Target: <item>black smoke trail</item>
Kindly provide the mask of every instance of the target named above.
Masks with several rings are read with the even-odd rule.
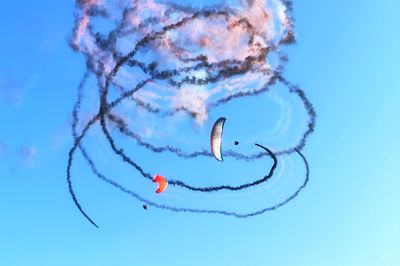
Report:
[[[89,77],[89,71],[87,71],[81,81],[78,87],[77,98],[73,108],[72,115],[73,120],[72,121],[72,126],[71,126],[73,138],[74,138],[76,143],[78,141],[77,130],[77,126],[79,119],[78,115],[80,110],[83,96],[83,88],[86,82]],[[83,209],[80,204],[74,192],[71,180],[71,169],[73,160],[73,156],[75,152],[76,147],[74,146],[69,152],[68,157],[67,176],[67,180],[69,192],[76,206],[85,218],[93,225],[98,229],[98,226],[89,216]],[[81,147],[80,140],[78,144]]]
[[[102,181],[114,187],[120,191],[125,193],[147,205],[155,207],[160,209],[167,210],[175,212],[198,213],[209,214],[218,214],[226,216],[232,216],[238,218],[247,218],[259,215],[269,211],[273,211],[285,205],[291,201],[298,196],[301,191],[306,187],[309,181],[309,165],[307,160],[303,154],[296,149],[296,153],[301,157],[305,165],[306,171],[303,183],[298,187],[296,191],[288,197],[282,201],[269,207],[266,207],[260,210],[254,212],[248,213],[244,213],[230,212],[221,210],[201,209],[185,208],[181,208],[165,205],[159,204],[155,202],[150,201],[142,197],[137,193],[133,191],[126,188],[117,182],[105,176],[99,172],[95,164],[90,157],[85,149],[81,145],[80,147],[81,151],[85,159],[88,163],[94,175]],[[86,216],[86,218],[91,219]]]
[[[135,30],[129,28],[129,17],[139,5],[140,0],[134,1],[134,7],[126,7],[123,11],[123,16],[117,27],[107,35],[96,33],[88,21],[92,17],[102,17],[107,18],[111,16],[106,8],[97,6],[97,0],[77,0],[77,7],[82,11],[77,13],[71,47],[75,50],[84,54],[86,59],[87,71],[78,87],[77,100],[72,111],[72,134],[74,142],[68,154],[67,169],[67,180],[69,192],[77,208],[94,226],[99,227],[83,209],[74,192],[71,179],[71,169],[73,165],[75,152],[79,149],[95,175],[101,180],[126,193],[148,205],[176,212],[203,213],[212,213],[243,218],[254,216],[279,208],[295,198],[307,184],[309,179],[309,164],[301,151],[305,146],[308,138],[314,130],[316,121],[316,113],[305,93],[299,86],[293,85],[283,77],[283,71],[288,57],[280,52],[280,46],[295,43],[291,1],[283,0],[288,18],[286,32],[278,42],[265,47],[256,41],[260,33],[248,18],[242,16],[233,9],[222,7],[211,9],[198,9],[166,4],[166,15],[181,11],[185,15],[175,22],[163,25],[163,18],[149,18],[142,20]],[[280,203],[252,213],[242,214],[220,210],[178,208],[149,201],[105,176],[99,172],[94,161],[90,158],[82,142],[93,125],[99,124],[113,152],[146,179],[152,180],[152,175],[133,159],[126,155],[123,149],[118,147],[108,129],[107,122],[115,125],[121,133],[135,140],[137,144],[155,153],[169,152],[186,159],[190,159],[200,156],[212,157],[211,152],[204,150],[188,153],[178,147],[170,146],[158,147],[143,141],[139,134],[129,129],[124,120],[112,111],[126,100],[133,100],[137,106],[150,113],[156,114],[161,118],[174,115],[179,112],[186,112],[195,119],[199,114],[188,107],[180,106],[168,111],[164,111],[137,96],[137,92],[144,90],[147,84],[159,81],[165,81],[178,91],[185,85],[202,86],[219,83],[230,78],[243,76],[250,73],[262,73],[266,78],[265,85],[258,89],[233,93],[207,104],[207,111],[236,99],[259,95],[266,92],[279,81],[301,100],[308,116],[307,128],[296,145],[284,150],[271,151],[269,148],[256,144],[265,151],[250,155],[227,151],[225,156],[240,160],[251,161],[267,156],[273,158],[273,164],[269,172],[261,179],[237,186],[224,185],[213,187],[195,187],[175,179],[168,180],[168,184],[192,191],[208,193],[224,190],[238,191],[262,184],[272,178],[278,162],[277,156],[295,153],[301,157],[306,167],[305,181],[293,194]],[[172,69],[162,69],[160,62],[154,61],[147,64],[134,57],[142,50],[151,49],[164,49],[160,42],[168,34],[198,20],[211,21],[221,19],[226,22],[228,32],[238,28],[248,34],[248,50],[254,50],[256,54],[250,54],[243,59],[225,59],[215,62],[206,54],[183,56],[186,50],[175,43],[168,43],[168,50],[182,65]],[[80,109],[83,97],[83,87],[91,72],[97,79],[99,95],[99,111],[86,124],[79,133],[77,129]],[[115,78],[123,67],[135,68],[148,76],[129,89],[119,84]],[[124,55],[118,50],[117,40],[136,32],[145,31],[149,25],[155,27],[162,25],[161,29],[150,31],[137,41],[133,49]],[[278,66],[274,69],[266,64],[266,59],[270,53],[280,54]],[[79,45],[80,39],[85,38],[85,34],[93,36],[94,42],[93,46],[83,47]],[[109,102],[110,87],[118,87],[120,94],[118,98]],[[204,71],[205,77],[197,77],[194,73],[200,70]]]
[[[207,150],[196,151],[188,154],[178,147],[168,146],[155,146],[150,143],[145,142],[141,139],[140,135],[130,130],[122,118],[117,117],[113,114],[108,114],[108,120],[117,125],[117,127],[121,133],[135,140],[138,145],[146,148],[156,153],[169,152],[173,153],[178,156],[184,158],[193,158],[201,156],[212,157],[213,155]],[[294,149],[302,150],[306,143],[308,137],[314,130],[316,122],[316,113],[311,103],[306,96],[304,91],[299,87],[291,84],[286,80],[283,77],[277,76],[277,79],[289,88],[289,92],[297,95],[303,104],[307,112],[309,118],[307,124],[307,129],[302,135],[297,144],[293,147],[288,149],[275,151],[276,155],[290,154],[296,151]],[[270,85],[257,90],[253,90],[245,92],[240,92],[236,94],[230,95],[217,101],[216,103],[212,103],[209,105],[209,109],[226,103],[235,99],[244,97],[255,96],[269,91]],[[230,150],[224,152],[224,157],[232,157],[236,159],[250,161],[261,158],[269,154],[267,152],[262,152],[251,155],[246,155]],[[145,109],[153,113],[158,113],[160,112],[146,103]],[[176,110],[170,114],[173,114],[179,111],[186,111],[184,110]]]

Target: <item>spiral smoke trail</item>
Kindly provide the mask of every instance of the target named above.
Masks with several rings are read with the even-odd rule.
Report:
[[[223,5],[200,9],[169,3],[161,3],[151,0],[120,1],[118,5],[106,0],[77,0],[77,8],[73,33],[70,40],[71,48],[85,56],[87,70],[78,88],[77,99],[72,112],[72,135],[75,141],[69,152],[67,166],[67,181],[70,194],[77,208],[93,225],[98,226],[84,210],[73,189],[71,169],[73,165],[76,151],[80,151],[96,177],[108,184],[144,203],[159,208],[178,212],[219,214],[243,218],[254,216],[279,208],[295,198],[308,183],[309,175],[309,164],[301,151],[305,146],[308,138],[315,128],[316,114],[311,103],[302,89],[286,80],[283,75],[288,58],[282,51],[282,47],[295,43],[295,37],[291,1],[271,0],[244,0],[230,7]],[[293,147],[273,151],[262,145],[256,144],[262,151],[251,155],[230,151],[225,152],[225,156],[250,162],[268,156],[274,161],[269,172],[262,178],[236,186],[229,185],[197,187],[175,179],[168,180],[169,185],[196,192],[213,193],[223,190],[238,191],[260,185],[272,178],[278,163],[277,156],[294,153],[300,156],[306,167],[305,179],[299,188],[280,203],[249,213],[239,213],[221,210],[179,208],[150,201],[102,174],[88,153],[82,142],[94,125],[99,125],[114,154],[150,182],[153,177],[116,143],[108,127],[113,124],[120,133],[130,138],[138,145],[156,153],[168,152],[185,159],[192,159],[200,156],[211,157],[211,153],[206,150],[187,152],[181,148],[172,145],[158,146],[143,140],[140,134],[131,129],[123,117],[116,113],[117,107],[126,102],[132,102],[143,111],[163,118],[175,116],[179,113],[187,114],[196,124],[204,124],[211,110],[234,100],[266,93],[279,82],[301,101],[308,117],[306,130]],[[100,101],[97,113],[92,116],[82,129],[78,130],[79,115],[84,96],[83,89],[90,75],[96,77]],[[95,19],[102,19],[111,23],[115,27],[106,34],[98,28]],[[168,94],[161,90],[154,84],[164,84],[168,89]],[[241,85],[254,82],[259,85],[255,88]],[[119,97],[110,97],[117,92]]]

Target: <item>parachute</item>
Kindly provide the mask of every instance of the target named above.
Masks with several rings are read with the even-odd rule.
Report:
[[[156,174],[151,182],[158,183],[158,187],[156,191],[156,193],[161,193],[165,191],[167,187],[168,183],[165,177],[162,176],[158,174]]]
[[[223,161],[222,154],[222,136],[224,124],[226,120],[226,118],[224,117],[220,117],[214,124],[211,131],[210,140],[211,149],[212,153],[217,160],[219,161]]]

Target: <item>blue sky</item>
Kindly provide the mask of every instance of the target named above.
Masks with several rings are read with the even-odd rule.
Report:
[[[400,126],[398,122],[400,94],[397,77],[400,54],[400,38],[397,33],[400,18],[397,13],[400,3],[394,0],[374,1],[307,1],[294,1],[294,14],[298,39],[298,45],[288,48],[289,60],[285,77],[304,88],[318,113],[317,127],[304,151],[311,165],[311,180],[308,186],[296,200],[277,211],[251,219],[239,220],[226,217],[177,214],[155,210],[146,213],[135,204],[133,208],[122,211],[122,217],[112,217],[98,230],[90,226],[80,215],[72,203],[68,193],[64,175],[68,149],[72,141],[69,133],[70,113],[75,97],[76,87],[85,70],[82,56],[72,51],[66,42],[73,24],[74,3],[66,1],[15,1],[4,3],[0,13],[0,174],[0,265],[18,266],[69,265],[327,265],[399,265],[400,212],[397,205],[400,200],[400,166],[398,156]],[[118,208],[118,196],[114,196],[113,201],[100,197],[93,199],[106,205],[105,209]],[[97,180],[87,178],[82,185],[86,191],[98,191]],[[96,211],[100,212],[103,206],[99,205]]]

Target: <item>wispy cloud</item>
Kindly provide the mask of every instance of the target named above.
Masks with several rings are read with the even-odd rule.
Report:
[[[14,172],[26,168],[34,167],[36,164],[38,156],[38,149],[36,146],[23,144],[19,145],[13,145],[0,140],[0,166],[4,166],[7,167]]]
[[[15,73],[11,73],[4,76],[0,76],[0,101],[11,106],[16,107],[20,106],[23,102],[26,96],[29,92],[35,85],[38,79],[38,75],[34,75],[26,79],[19,78]]]
[[[0,159],[4,159],[7,156],[9,148],[8,147],[5,142],[0,141]]]
[[[38,153],[38,151],[36,147],[32,146],[20,146],[17,152],[19,163],[24,165],[27,166],[32,166],[35,164]]]

